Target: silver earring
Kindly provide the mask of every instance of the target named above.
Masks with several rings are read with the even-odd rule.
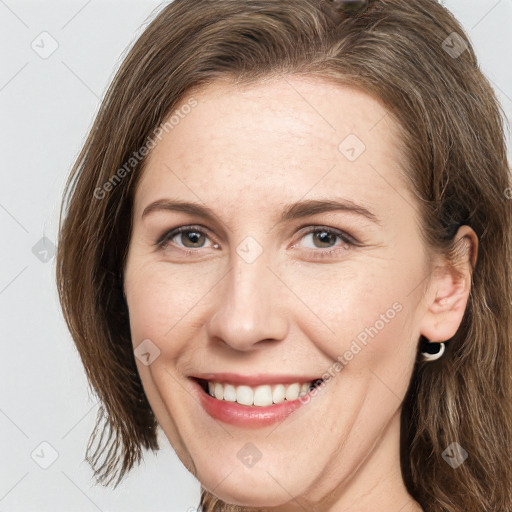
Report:
[[[424,342],[422,347],[427,350],[421,352],[423,357],[423,361],[427,361],[428,362],[437,360],[442,357],[445,351],[445,342],[438,343]]]

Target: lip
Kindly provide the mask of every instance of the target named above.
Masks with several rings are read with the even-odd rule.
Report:
[[[205,392],[200,383],[194,378],[189,378],[192,385],[192,389],[206,413],[213,418],[222,422],[230,424],[235,426],[252,429],[268,426],[282,421],[295,411],[307,404],[311,398],[307,394],[302,397],[292,401],[285,401],[281,403],[265,407],[255,406],[247,406],[236,403],[216,399]],[[281,375],[275,382],[269,382],[269,376],[265,374],[263,381],[261,376],[243,377],[244,380],[239,380],[238,384],[244,384],[249,385],[248,382],[257,382],[251,385],[259,385],[260,383],[286,383]],[[218,382],[228,382],[228,377],[224,377],[224,381],[220,379],[220,374],[214,374]],[[230,375],[229,381],[234,383],[233,374],[222,374],[225,376]],[[303,378],[297,379],[288,382],[301,382]],[[214,380],[216,379],[204,379],[204,377],[198,377],[205,380]],[[319,380],[317,377],[310,380]],[[308,381],[307,377],[304,382]]]
[[[286,384],[310,382],[321,380],[321,377],[316,376],[265,374],[244,375],[224,372],[222,373],[197,373],[189,376],[189,377],[203,380],[238,385],[257,386],[267,384]]]

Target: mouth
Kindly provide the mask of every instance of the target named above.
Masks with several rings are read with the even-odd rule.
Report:
[[[305,382],[298,380],[296,382],[282,383],[271,383],[254,386],[242,384],[238,384],[232,381],[210,380],[195,377],[191,377],[200,387],[204,393],[218,401],[222,402],[226,402],[252,408],[263,407],[270,407],[287,402],[293,402],[304,397],[313,390],[321,385],[325,381],[320,378]]]
[[[200,373],[188,376],[192,392],[201,406],[201,410],[213,419],[244,428],[256,428],[268,426],[283,420],[295,411],[305,406],[317,398],[319,387],[323,388],[327,384],[324,380],[313,375],[255,374],[247,375],[231,373]]]

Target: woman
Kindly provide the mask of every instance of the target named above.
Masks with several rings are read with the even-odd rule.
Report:
[[[63,311],[102,409],[88,448],[88,458],[100,483],[118,482],[142,456],[142,448],[157,450],[156,429],[160,425],[183,463],[202,484],[201,510],[433,511],[511,511],[511,365],[510,179],[499,106],[461,27],[444,7],[432,0],[350,2],[311,0],[175,0],[158,15],[132,48],[115,77],[68,182],[59,242],[57,277]]]

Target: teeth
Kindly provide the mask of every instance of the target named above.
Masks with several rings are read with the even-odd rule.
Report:
[[[224,392],[223,387],[220,383],[215,383],[214,390],[214,394],[216,399],[222,400],[224,396]]]
[[[237,398],[237,394],[236,390],[234,386],[228,384],[224,386],[224,390],[223,399],[227,401],[234,402],[236,402]]]
[[[236,386],[208,381],[208,393],[217,399],[232,402],[236,402],[242,405],[253,406],[269,406],[273,404],[281,403],[286,400],[289,401],[296,400],[308,393],[312,383],[294,383],[287,385],[280,384],[274,385],[261,385],[253,388],[245,385]]]
[[[273,397],[271,387],[268,385],[263,385],[257,387],[254,392],[253,403],[257,406],[267,406],[273,404]]]
[[[287,387],[285,395],[287,401],[288,400],[295,400],[298,398],[301,387],[301,385],[297,383],[294,383]]]
[[[279,384],[274,388],[273,393],[273,402],[277,404],[283,402],[285,399],[286,390],[284,385],[280,384]]]
[[[236,389],[237,394],[237,398],[236,399],[239,404],[246,405],[253,405],[253,397],[254,395],[253,391],[250,387],[241,385],[243,386],[238,386]]]

